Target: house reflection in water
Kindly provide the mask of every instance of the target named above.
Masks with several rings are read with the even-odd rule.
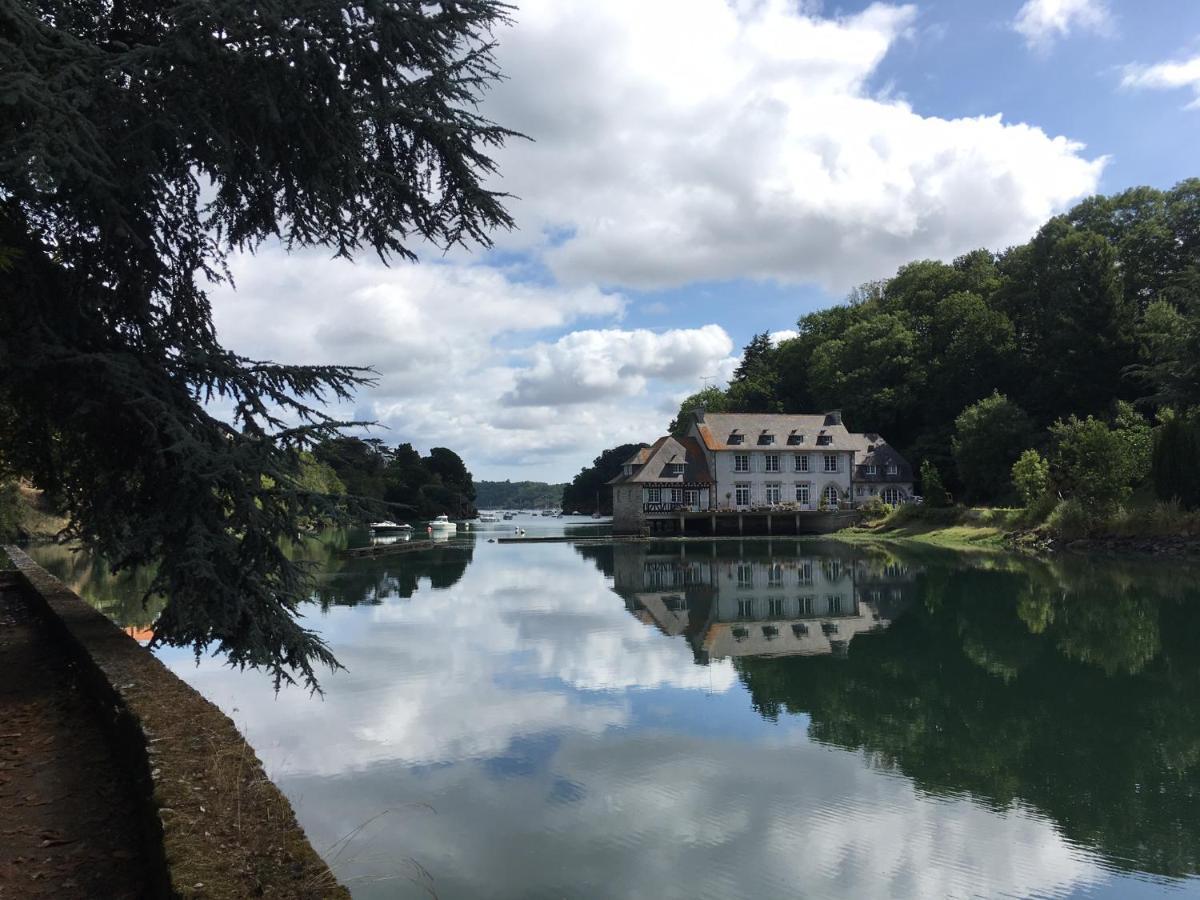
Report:
[[[854,635],[886,628],[914,600],[916,570],[885,556],[865,555],[837,545],[774,541],[770,542],[721,542],[668,545],[619,545],[614,548],[614,587],[634,616],[672,636],[684,636],[692,645],[698,664],[729,657],[845,654]]]

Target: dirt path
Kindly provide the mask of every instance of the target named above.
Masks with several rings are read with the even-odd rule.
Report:
[[[19,594],[0,575],[0,900],[32,898],[135,898],[143,895],[140,837],[130,788],[112,756],[94,711],[75,685],[67,659]]]

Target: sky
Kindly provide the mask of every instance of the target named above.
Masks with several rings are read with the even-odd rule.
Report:
[[[495,234],[492,248],[418,248],[420,263],[332,260],[326,252],[265,247],[232,260],[236,287],[212,290],[215,323],[226,347],[248,356],[294,363],[342,363],[373,367],[379,378],[336,415],[379,424],[370,432],[390,444],[451,447],[478,479],[567,481],[606,447],[660,436],[683,398],[708,384],[724,385],[749,337],[763,330],[784,338],[802,314],[842,302],[848,290],[917,258],[951,259],[978,246],[998,250],[1029,239],[1046,219],[1090,195],[1144,184],[1164,188],[1200,173],[1193,161],[1200,142],[1200,2],[1188,0],[932,0],[914,3],[824,3],[795,0],[524,0],[498,34],[497,62],[507,77],[482,98],[482,114],[525,135],[495,153],[500,172],[490,186],[509,193],[515,229]]]

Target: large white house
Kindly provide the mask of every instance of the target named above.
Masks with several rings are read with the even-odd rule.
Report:
[[[878,434],[849,432],[837,411],[816,415],[697,413],[684,437],[664,436],[626,461],[620,474],[610,482],[613,490],[614,529],[625,532],[653,528],[656,520],[678,521],[680,530],[686,531],[686,515],[697,513],[806,512],[850,510],[875,497],[896,506],[912,497],[913,476],[910,464]],[[712,516],[711,531],[717,531],[717,517]],[[794,528],[801,530],[801,519],[797,516]]]

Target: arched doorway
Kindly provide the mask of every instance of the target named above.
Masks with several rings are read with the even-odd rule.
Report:
[[[822,493],[822,502],[826,507],[835,509],[839,507],[841,496],[841,492],[837,485],[833,483],[827,484]]]

